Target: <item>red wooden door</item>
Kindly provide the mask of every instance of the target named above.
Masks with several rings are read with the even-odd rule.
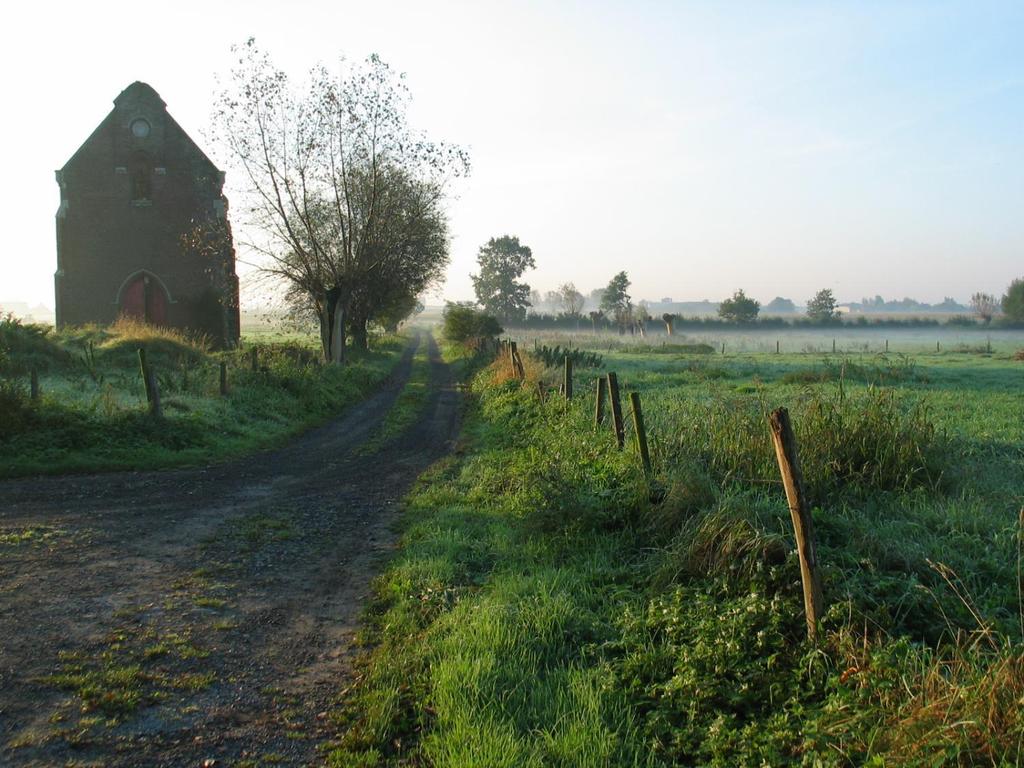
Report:
[[[165,325],[167,304],[165,292],[156,279],[148,275],[138,275],[122,290],[121,307],[121,313],[126,316],[134,318],[157,325]]]
[[[142,320],[146,317],[145,285],[142,275],[135,277],[122,291],[121,300],[121,314],[130,317]]]

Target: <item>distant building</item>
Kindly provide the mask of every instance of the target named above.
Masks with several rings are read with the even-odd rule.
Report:
[[[55,283],[57,326],[112,322],[123,315],[174,328],[207,334],[215,343],[230,347],[239,337],[238,285],[226,200],[222,192],[224,176],[168,113],[164,102],[151,86],[135,81],[114,100],[114,108],[56,176],[60,189],[60,206],[56,216],[57,260]]]

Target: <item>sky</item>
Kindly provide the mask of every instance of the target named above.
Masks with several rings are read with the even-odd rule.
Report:
[[[314,64],[376,53],[406,75],[414,98],[410,121],[435,139],[461,144],[470,151],[473,173],[454,189],[450,207],[452,257],[446,283],[426,301],[471,299],[477,249],[490,237],[513,233],[532,248],[538,266],[524,280],[544,292],[570,280],[586,294],[625,269],[634,299],[717,300],[740,288],[765,302],[778,294],[802,303],[820,288],[831,287],[841,302],[879,294],[935,302],[983,291],[999,295],[1024,269],[1024,3],[1016,2],[793,2],[709,0],[705,2],[502,2],[290,1],[119,3],[22,3],[7,7],[0,42],[0,75],[6,104],[0,130],[6,176],[0,195],[7,231],[0,257],[0,300],[53,304],[54,219],[60,195],[53,177],[112,107],[112,99],[135,79],[152,84],[183,128],[228,170],[228,194],[240,180],[209,128],[216,78],[231,66],[230,46],[251,36],[297,79]]]

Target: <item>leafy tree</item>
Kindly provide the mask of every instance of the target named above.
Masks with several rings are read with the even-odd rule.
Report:
[[[601,310],[593,310],[588,313],[588,316],[591,320],[593,330],[596,334],[598,322],[604,320],[605,316],[604,312]]]
[[[530,247],[520,244],[518,237],[506,235],[498,238],[491,238],[479,251],[477,260],[480,267],[480,273],[471,275],[478,302],[486,311],[506,323],[525,320],[527,308],[530,304],[530,286],[517,281],[527,269],[536,268]]]
[[[1006,292],[1002,298],[1001,304],[1003,313],[1011,322],[1018,323],[1024,322],[1024,278],[1019,278],[1012,281]]]
[[[417,183],[399,174],[388,186],[387,194],[382,195],[378,203],[381,208],[382,231],[377,235],[381,246],[367,277],[354,291],[350,314],[350,327],[354,345],[363,349],[367,349],[367,326],[370,321],[382,322],[387,315],[387,324],[395,325],[406,317],[415,305],[416,297],[439,282],[449,262],[449,246],[447,218],[440,204],[442,199],[433,185]],[[396,318],[395,314],[402,307],[406,308],[405,314]]]
[[[317,317],[325,359],[338,363],[344,361],[346,333],[361,302],[372,306],[379,296],[391,296],[391,290],[377,292],[368,299],[369,288],[424,257],[429,261],[412,269],[436,281],[447,262],[447,235],[443,205],[447,181],[468,172],[468,160],[461,148],[430,142],[409,127],[406,117],[409,94],[402,78],[376,55],[338,74],[322,66],[312,69],[307,83],[297,87],[251,40],[234,50],[239,59],[226,88],[217,97],[213,122],[246,186],[241,210],[254,237],[248,247],[265,258],[264,274],[285,281],[288,298]],[[413,295],[419,290],[412,284],[400,286],[402,292]],[[426,241],[433,243],[428,252],[419,247]],[[363,307],[364,321],[373,313]]]
[[[763,307],[762,311],[767,314],[787,314],[796,312],[796,308],[794,302],[790,299],[777,296],[770,302]]]
[[[396,293],[376,309],[374,319],[384,330],[390,333],[396,333],[401,323],[411,315],[418,314],[423,311],[423,304],[413,295]]]
[[[811,320],[822,323],[827,323],[838,319],[839,315],[836,302],[831,289],[823,289],[818,291],[814,297],[808,301],[806,313]]]
[[[497,319],[468,303],[458,303],[448,302],[443,312],[442,334],[449,341],[477,346],[482,340],[494,338],[501,334],[503,330]]]
[[[571,281],[560,285],[557,291],[560,305],[568,316],[579,318],[581,314],[585,303],[585,298],[581,292],[576,289],[575,285]]]
[[[757,318],[760,308],[760,303],[752,298],[747,297],[742,289],[735,291],[732,297],[721,302],[719,309],[720,318],[731,322],[742,323],[753,322]]]
[[[986,324],[990,323],[993,318],[998,311],[999,307],[999,302],[995,296],[982,292],[977,292],[970,297],[970,305],[974,314]]]
[[[612,317],[618,325],[621,334],[631,321],[633,307],[628,289],[631,284],[625,271],[621,271],[612,278],[602,294],[600,309]]]
[[[663,313],[662,319],[666,326],[667,335],[671,336],[674,332],[674,322],[679,319],[679,315],[672,313]]]

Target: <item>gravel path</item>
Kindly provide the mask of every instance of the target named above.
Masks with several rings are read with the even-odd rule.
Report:
[[[202,766],[319,764],[317,746],[333,734],[326,711],[346,685],[359,611],[381,562],[395,546],[398,504],[420,473],[451,449],[459,429],[460,397],[431,337],[417,337],[382,390],[331,423],[311,431],[285,447],[229,463],[197,469],[19,480],[0,483],[0,765]],[[430,392],[419,420],[375,453],[362,454],[356,450],[382,422],[409,375],[415,346],[429,344]]]

